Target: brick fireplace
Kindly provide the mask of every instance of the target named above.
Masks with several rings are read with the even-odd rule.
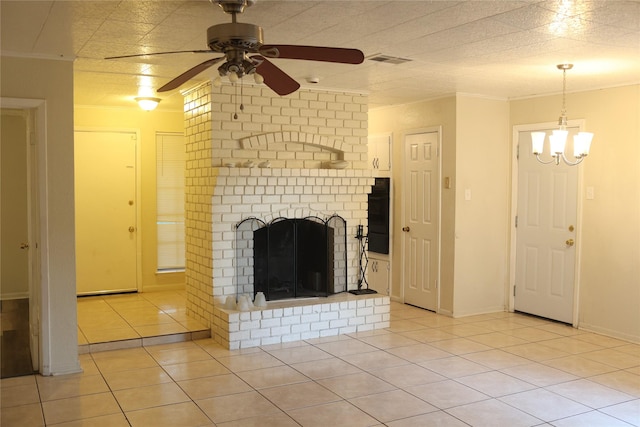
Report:
[[[236,225],[250,216],[268,221],[280,217],[293,218],[341,216],[346,222],[346,289],[356,289],[359,273],[358,242],[355,238],[357,225],[367,223],[367,196],[374,181],[374,172],[367,168],[367,96],[358,94],[302,90],[286,97],[280,97],[263,87],[244,87],[242,100],[237,99],[233,87],[214,88],[209,84],[204,84],[185,94],[185,123],[187,147],[186,195],[186,282],[188,314],[210,326],[215,339],[229,348],[239,348],[387,327],[389,298],[377,294],[358,297],[344,292],[331,297],[269,305],[266,309],[241,312],[224,309],[226,297],[253,292],[252,281],[242,277],[252,266],[242,265],[236,255]],[[233,120],[238,101],[244,103],[244,110]]]

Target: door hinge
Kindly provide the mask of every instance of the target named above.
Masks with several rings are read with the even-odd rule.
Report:
[[[516,286],[514,286],[513,291],[513,295],[515,298],[516,294]]]
[[[518,217],[516,214],[515,219],[515,228],[517,228],[518,224]]]
[[[519,159],[519,146],[520,148],[519,143],[516,147],[516,157],[518,161]]]

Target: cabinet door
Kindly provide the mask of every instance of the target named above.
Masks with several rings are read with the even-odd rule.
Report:
[[[389,261],[377,259],[369,259],[369,263],[367,269],[367,280],[370,288],[376,291],[380,294],[385,295],[389,295],[389,272]]]
[[[383,171],[390,171],[391,167],[391,135],[382,135],[380,136],[370,136],[368,140],[369,164],[372,169]]]

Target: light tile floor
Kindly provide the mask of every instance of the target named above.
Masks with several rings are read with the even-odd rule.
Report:
[[[210,332],[204,325],[186,315],[185,292],[181,290],[83,297],[77,298],[78,332],[78,344],[82,353],[118,348],[139,346],[151,343],[161,343],[190,340],[192,336],[198,338],[210,337]]]
[[[393,302],[390,329],[235,351],[226,350],[208,339],[80,355],[84,373],[57,377],[26,376],[1,381],[2,405],[1,426],[137,426],[226,426],[350,426],[501,426],[640,426],[640,346],[525,315],[502,313],[454,319]]]

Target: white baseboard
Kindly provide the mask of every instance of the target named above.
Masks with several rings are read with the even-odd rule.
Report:
[[[5,300],[27,299],[29,298],[29,294],[27,290],[26,292],[6,293],[4,293],[0,294],[0,300],[4,301]]]
[[[578,326],[578,329],[599,334],[604,335],[637,344],[640,344],[640,336],[635,335],[631,334],[627,334],[622,332],[586,323],[581,322]]]
[[[181,290],[185,290],[185,284],[183,283],[181,284],[159,285],[153,285],[143,286],[143,288],[139,290],[145,293],[151,292],[168,291]]]
[[[452,317],[457,318],[474,316],[479,315],[496,313],[500,312],[501,313],[508,310],[503,306],[496,306],[494,307],[487,307],[476,310],[465,312],[456,311]]]

